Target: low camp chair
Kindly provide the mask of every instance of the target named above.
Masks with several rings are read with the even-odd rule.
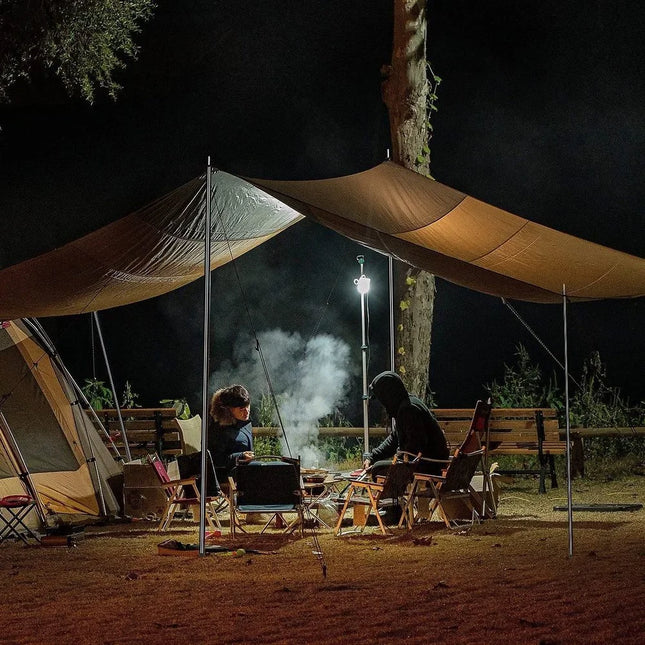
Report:
[[[251,461],[238,463],[229,479],[230,496],[229,501],[231,534],[235,535],[236,530],[246,532],[241,523],[241,515],[266,514],[270,516],[259,533],[264,533],[274,519],[282,526],[283,514],[295,514],[295,519],[284,527],[285,532],[299,528],[302,536],[303,530],[303,495],[299,459],[276,456],[261,456]]]
[[[206,493],[208,497],[212,499],[216,512],[219,513],[225,509],[228,503],[228,481],[222,482],[218,476],[209,450],[207,450],[207,480]],[[201,469],[202,453],[199,451],[177,457],[177,464],[179,471],[179,475],[181,479],[195,477],[196,481],[196,485],[201,494]],[[189,497],[192,493],[184,488],[184,497]]]
[[[493,518],[497,515],[494,497],[492,493],[493,489],[489,465],[487,457],[490,450],[490,429],[489,425],[492,407],[490,398],[487,402],[479,400],[477,401],[469,429],[458,451],[462,453],[470,453],[485,448],[486,450],[481,461],[481,467],[483,484],[480,498],[479,493],[473,493],[473,501],[478,501],[479,513],[481,518],[489,517]],[[487,507],[487,500],[490,500],[490,508]]]
[[[25,519],[31,510],[35,509],[36,503],[34,499],[29,495],[23,494],[17,495],[10,495],[0,498],[0,542],[8,538],[17,538],[28,544],[28,539],[30,538],[40,542],[38,535],[25,523]]]
[[[446,462],[446,466],[441,475],[436,475],[416,472],[404,514],[399,525],[401,525],[405,517],[412,517],[414,501],[422,497],[430,498],[430,511],[428,519],[432,518],[436,509],[448,528],[458,525],[463,516],[453,511],[455,503],[464,504],[469,511],[471,524],[480,517],[481,509],[475,506],[475,492],[471,484],[472,479],[478,467],[484,460],[486,449],[482,448],[468,453],[458,450],[452,458]]]
[[[400,452],[394,458],[385,475],[372,482],[368,468],[363,477],[348,479],[349,484],[345,492],[345,500],[335,528],[336,535],[341,535],[342,524],[345,515],[350,507],[354,508],[362,506],[367,508],[367,512],[363,514],[363,523],[355,529],[362,531],[366,526],[370,513],[374,511],[380,530],[384,535],[388,532],[379,512],[384,505],[395,503],[400,504],[404,510],[401,520],[402,523],[410,516],[406,513],[407,507],[407,495],[408,489],[413,482],[413,477],[419,463],[418,456]]]
[[[152,464],[160,480],[159,486],[166,492],[167,500],[158,529],[160,532],[168,530],[178,510],[195,509],[201,509],[201,498],[196,476],[173,480],[170,477],[163,462],[157,455],[152,455]],[[217,515],[214,503],[218,498],[209,496],[205,500],[205,506],[206,512],[205,519],[211,531],[221,528],[221,524]]]

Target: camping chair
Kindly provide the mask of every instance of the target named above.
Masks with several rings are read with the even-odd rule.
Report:
[[[471,482],[477,468],[484,460],[486,449],[482,448],[469,453],[457,450],[453,458],[446,462],[446,466],[441,475],[437,475],[415,472],[414,481],[407,502],[404,515],[399,523],[399,527],[406,517],[412,517],[414,500],[420,497],[427,497],[431,498],[429,520],[437,509],[448,529],[456,525],[462,517],[457,511],[457,504],[465,504],[470,513],[470,524],[480,515],[473,503],[474,493]],[[408,522],[409,528],[412,523]]]
[[[231,534],[235,535],[236,528],[246,533],[240,522],[240,515],[270,514],[270,518],[264,525],[260,533],[264,532],[274,518],[278,521],[283,520],[282,515],[286,513],[295,513],[297,518],[285,527],[285,532],[293,531],[297,526],[303,535],[303,519],[302,488],[299,459],[275,456],[261,456],[247,463],[238,463],[229,479],[230,495],[229,501]]]
[[[206,492],[207,496],[213,500],[214,507],[217,513],[221,512],[228,503],[228,482],[221,482],[216,472],[212,459],[210,451],[207,449],[207,483]],[[202,453],[201,451],[177,456],[177,463],[179,471],[179,475],[181,479],[195,477],[197,489],[201,492],[201,467]],[[184,497],[189,497],[191,492],[184,489]]]
[[[371,481],[363,478],[349,479],[349,485],[345,492],[346,497],[335,528],[336,535],[340,535],[343,519],[350,505],[354,507],[359,506],[367,507],[367,511],[364,515],[363,521],[358,530],[363,530],[367,524],[370,513],[374,511],[381,533],[386,534],[387,530],[379,512],[380,508],[387,503],[397,502],[402,504],[404,511],[399,525],[411,516],[406,513],[408,505],[405,500],[408,488],[413,481],[414,474],[419,462],[419,456],[407,453],[399,452],[394,458],[385,476],[377,477],[377,481]],[[368,469],[363,477],[369,476],[369,469]]]
[[[36,507],[36,501],[29,495],[20,494],[6,496],[0,499],[0,519],[2,526],[0,533],[0,542],[9,537],[15,537],[20,539],[26,544],[28,544],[28,538],[32,538],[39,542],[39,538],[23,521],[30,511]],[[4,512],[10,517],[5,517]]]
[[[196,476],[189,477],[175,480],[171,480],[162,460],[155,453],[152,457],[152,464],[160,480],[159,486],[166,492],[167,500],[158,529],[159,532],[168,530],[178,510],[188,508],[201,509],[201,501],[200,492],[196,482]],[[211,531],[222,528],[213,503],[215,498],[208,496],[205,500],[206,515],[205,519]]]
[[[485,402],[478,400],[475,407],[470,427],[461,445],[458,450],[463,453],[471,453],[484,447],[486,450],[482,458],[481,463],[483,480],[481,498],[478,505],[481,509],[480,517],[484,518],[488,516],[492,518],[496,517],[496,510],[491,477],[487,456],[490,449],[490,432],[489,423],[492,407],[490,399]],[[479,493],[473,490],[473,498],[478,501]],[[491,508],[487,511],[487,499],[491,502]]]

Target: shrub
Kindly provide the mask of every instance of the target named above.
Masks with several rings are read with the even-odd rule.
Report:
[[[645,408],[643,404],[633,407],[621,395],[619,388],[606,385],[606,370],[597,351],[584,362],[580,380],[570,396],[570,427],[600,428],[641,426],[645,425]],[[527,350],[521,344],[516,348],[517,363],[513,366],[505,365],[504,378],[501,383],[495,381],[485,387],[490,392],[494,405],[501,407],[552,407],[559,411],[561,427],[566,425],[564,396],[557,386],[555,375],[546,383],[540,367],[532,362]],[[645,443],[642,437],[596,437],[585,439],[583,443],[587,471],[596,477],[615,478],[635,471],[645,459]],[[499,460],[500,468],[505,469],[537,468],[537,458],[525,456],[511,457],[503,456]],[[564,460],[556,459],[558,470],[564,468]]]

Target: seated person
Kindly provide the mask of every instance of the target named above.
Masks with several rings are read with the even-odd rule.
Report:
[[[254,457],[252,428],[250,420],[250,397],[246,388],[241,385],[233,385],[228,387],[217,390],[211,399],[210,410],[208,445],[213,459],[218,479],[221,484],[225,482],[239,461],[251,461]]]
[[[376,376],[370,386],[370,394],[384,406],[390,421],[392,431],[381,444],[364,456],[364,468],[371,468],[371,475],[384,474],[397,451],[404,451],[432,459],[446,460],[450,457],[447,441],[438,423],[425,404],[418,398],[408,393],[401,378],[395,372],[387,371]],[[437,463],[421,462],[418,471],[439,475],[445,464]]]

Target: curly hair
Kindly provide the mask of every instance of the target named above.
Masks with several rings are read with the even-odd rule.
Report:
[[[231,411],[231,408],[238,407],[247,407],[250,403],[250,397],[249,393],[245,387],[241,385],[233,385],[228,387],[219,389],[213,394],[210,405],[210,415],[214,421],[221,425],[233,425],[236,421]]]

